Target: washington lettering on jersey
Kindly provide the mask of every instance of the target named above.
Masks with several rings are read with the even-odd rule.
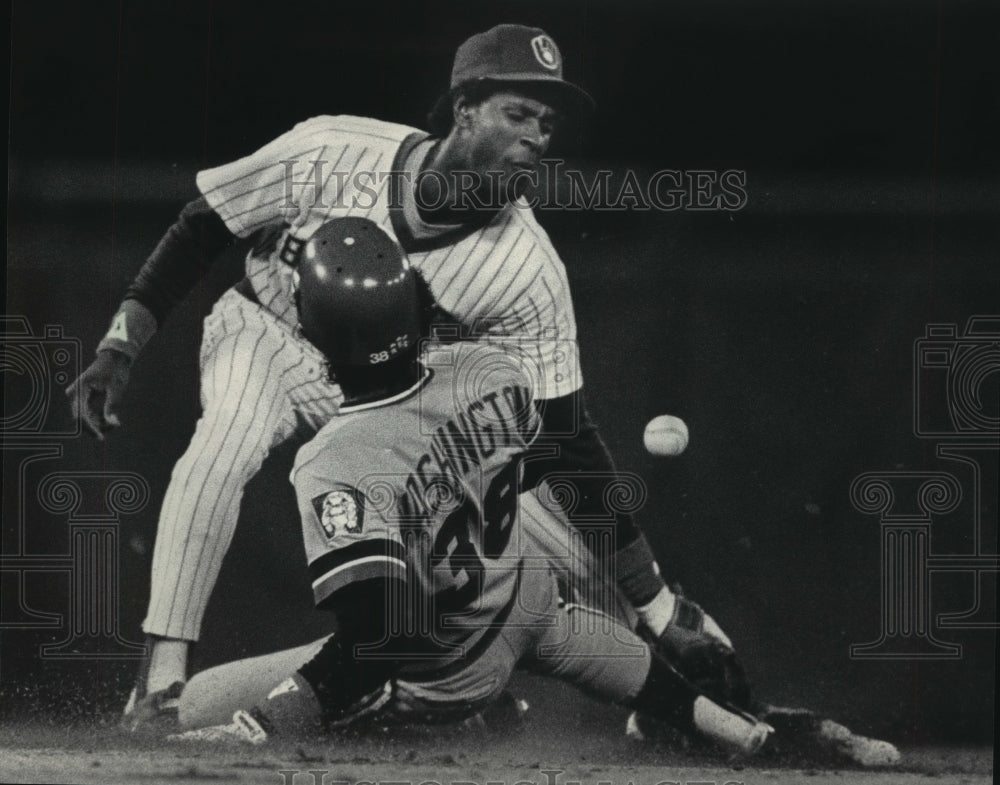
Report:
[[[405,483],[405,492],[398,500],[399,521],[411,526],[428,522],[444,503],[456,506],[455,500],[463,495],[463,478],[478,467],[484,467],[500,446],[512,446],[524,440],[523,425],[530,406],[530,392],[525,386],[509,385],[498,391],[492,392],[468,405],[465,410],[436,429],[427,452],[422,455]],[[511,424],[520,431],[517,439],[512,439]]]

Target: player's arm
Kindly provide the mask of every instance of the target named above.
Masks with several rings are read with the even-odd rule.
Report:
[[[389,577],[379,577],[354,582],[339,589],[317,606],[321,609],[332,611],[336,619],[337,629],[317,654],[297,671],[315,696],[320,722],[327,725],[349,720],[374,709],[398,663],[385,655],[391,629],[400,629],[400,625],[392,625],[390,616],[396,603],[390,603],[390,597],[395,594],[401,597],[399,581]],[[296,714],[304,707],[308,712],[310,703],[308,694],[306,703],[269,700],[261,709],[271,722],[273,729],[285,736],[283,724],[298,724],[298,718],[287,716],[293,707]],[[365,656],[364,652],[376,649],[384,656]]]
[[[99,345],[97,358],[67,391],[75,414],[98,437],[119,422],[112,411],[122,396],[131,362],[174,307],[194,286],[218,256],[237,237],[246,238],[259,229],[295,216],[303,192],[307,198],[319,198],[311,189],[308,178],[289,191],[289,163],[322,158],[323,140],[328,139],[331,118],[314,118],[301,123],[248,156],[226,164],[199,172],[195,180],[202,196],[186,206],[160,242],[129,289],[104,340]]]
[[[742,669],[734,654],[730,640],[715,621],[694,602],[672,591],[666,584],[651,548],[631,514],[621,510],[611,510],[615,521],[615,547],[612,567],[618,588],[637,611],[646,633],[658,651],[708,694],[734,702],[749,702],[749,691]],[[608,516],[606,488],[617,479],[617,469],[586,409],[583,391],[579,389],[568,395],[539,402],[542,419],[542,432],[537,444],[558,446],[558,453],[551,457],[525,462],[524,490],[530,490],[548,473],[575,474],[575,507],[566,513],[571,523],[582,520],[599,520]],[[589,547],[601,540],[585,539]],[[605,560],[608,554],[595,553]]]
[[[74,416],[81,419],[86,427],[100,439],[103,433],[120,424],[114,412],[127,384],[130,365],[176,304],[194,287],[217,257],[233,242],[234,236],[204,198],[200,197],[185,206],[176,221],[167,231],[128,289],[107,333],[98,345],[95,360],[67,390]]]
[[[300,450],[291,477],[296,492],[315,606],[336,616],[336,631],[313,658],[296,672],[300,695],[275,697],[259,707],[278,733],[294,732],[297,724],[307,726],[320,720],[329,723],[352,718],[375,702],[396,666],[392,633],[406,628],[394,614],[404,613],[408,576],[403,547],[396,531],[371,509],[361,489],[329,480],[330,467],[337,459],[324,447],[324,430]]]
[[[386,599],[392,590],[385,580],[367,578],[342,587],[318,607],[336,614],[328,628],[334,631],[311,645],[228,663],[197,674],[188,684],[180,697],[179,716],[181,727],[193,731],[185,737],[202,738],[196,729],[211,727],[221,719],[243,715],[238,721],[250,728],[257,724],[273,735],[290,739],[317,734],[339,725],[345,725],[379,709],[391,695],[391,680],[396,664],[387,660],[358,656],[359,647],[371,646],[386,637],[391,627],[384,611]]]
[[[587,410],[582,388],[567,395],[538,402],[542,423],[536,445],[559,447],[550,457],[535,459],[525,463],[524,490],[531,490],[548,474],[575,475],[574,484],[578,492],[573,509],[566,511],[571,523],[606,519],[609,513],[613,514],[615,525],[616,579],[625,596],[634,607],[641,607],[651,601],[665,586],[651,549],[631,514],[625,511],[608,509],[606,497],[607,487],[618,479],[618,471]],[[587,537],[587,546],[593,546],[595,541]],[[606,559],[606,554],[595,554]]]

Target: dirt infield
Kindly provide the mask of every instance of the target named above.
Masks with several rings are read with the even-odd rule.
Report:
[[[399,732],[389,735],[315,742],[274,742],[258,748],[171,743],[127,737],[111,723],[65,726],[34,724],[0,727],[0,781],[7,783],[65,783],[102,785],[165,782],[306,785],[353,783],[408,785],[664,785],[671,783],[729,784],[860,783],[887,785],[924,782],[928,777],[951,783],[992,783],[992,750],[987,748],[903,748],[903,764],[885,771],[824,770],[701,758],[683,752],[659,750],[631,742],[611,730],[605,735],[554,728],[537,718],[515,736],[503,739],[441,729]]]

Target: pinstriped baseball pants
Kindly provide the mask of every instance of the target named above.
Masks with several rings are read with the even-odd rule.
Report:
[[[235,530],[245,485],[259,469],[268,453],[302,425],[317,430],[337,413],[342,397],[339,387],[327,381],[323,356],[275,315],[231,289],[221,297],[205,321],[200,357],[202,414],[190,444],[174,468],[160,513],[152,568],[150,601],[143,628],[149,634],[197,641],[206,606]]]

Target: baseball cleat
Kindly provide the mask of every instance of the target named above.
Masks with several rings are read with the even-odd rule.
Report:
[[[821,720],[817,735],[821,743],[827,744],[839,754],[864,767],[878,767],[891,766],[900,762],[901,754],[895,746],[888,742],[857,735],[844,726],[830,720]]]
[[[120,727],[129,733],[146,732],[169,732],[179,728],[178,713],[179,700],[185,684],[178,680],[165,689],[141,695],[139,685],[133,688],[120,721]]]
[[[246,710],[237,710],[233,715],[232,722],[226,725],[211,726],[168,735],[166,739],[170,741],[182,742],[237,743],[247,743],[253,745],[261,745],[267,741],[268,735],[262,726]]]
[[[892,766],[900,762],[901,754],[895,746],[888,742],[855,734],[848,728],[832,720],[820,718],[816,713],[805,709],[771,706],[762,706],[761,716],[777,729],[769,745],[769,752],[780,757],[832,765],[854,764],[862,767],[871,768]]]

